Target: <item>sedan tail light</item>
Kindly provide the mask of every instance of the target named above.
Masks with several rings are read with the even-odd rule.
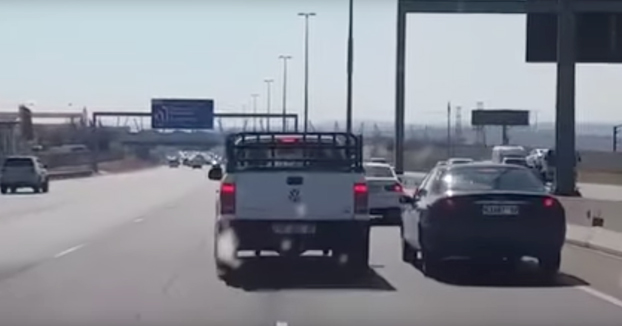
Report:
[[[440,200],[434,204],[435,210],[438,212],[445,214],[449,214],[455,212],[457,212],[459,208],[458,201],[452,198],[446,198]]]
[[[399,183],[395,183],[393,184],[387,185],[383,187],[386,190],[384,191],[392,192],[403,193],[403,186]]]
[[[551,197],[545,197],[543,201],[543,207],[548,208],[552,208],[554,207],[556,203],[556,199],[555,199]]]

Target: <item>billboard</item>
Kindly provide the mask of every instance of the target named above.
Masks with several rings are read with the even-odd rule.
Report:
[[[471,111],[471,126],[529,126],[529,110],[483,110],[480,109]]]
[[[151,108],[152,106],[152,128],[157,129],[213,129],[214,111],[214,101],[211,99],[152,99]]]
[[[622,63],[622,13],[577,13],[576,18],[576,63]],[[526,61],[530,63],[552,63],[557,62],[557,34],[558,30],[556,13],[533,13],[527,15],[526,56]]]

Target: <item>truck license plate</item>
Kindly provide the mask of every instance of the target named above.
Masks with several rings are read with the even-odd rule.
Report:
[[[495,215],[499,216],[518,215],[519,213],[519,209],[517,205],[484,205],[482,211],[483,215]]]
[[[315,225],[311,224],[273,224],[272,227],[273,232],[277,234],[313,234],[317,231]]]

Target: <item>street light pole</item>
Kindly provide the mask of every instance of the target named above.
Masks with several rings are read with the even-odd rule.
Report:
[[[258,94],[251,94],[251,95],[253,99],[253,114],[256,115],[257,113],[257,97],[260,95]],[[256,132],[257,130],[257,120],[256,116],[253,116],[252,120],[253,122],[253,132]]]
[[[448,159],[451,158],[452,154],[452,149],[451,130],[451,104],[452,103],[448,102],[447,107],[447,155]]]
[[[282,124],[283,131],[284,133],[287,129],[287,121],[286,117],[287,111],[286,105],[287,97],[287,60],[291,59],[293,57],[289,55],[280,55],[279,57],[283,62],[283,75],[282,108],[282,113],[283,115],[282,120]]]
[[[353,63],[353,0],[349,0],[349,22],[347,52],[347,104],[346,131],[350,133],[352,130],[352,91]]]
[[[297,15],[305,17],[305,47],[304,51],[305,55],[304,90],[304,131],[306,134],[308,127],[308,88],[309,78],[308,74],[309,66],[309,17],[317,15],[311,11],[306,13],[300,13]]]
[[[267,114],[270,114],[271,112],[271,83],[275,80],[271,79],[265,79],[264,82],[266,83],[267,87]],[[266,120],[266,128],[269,133],[270,130],[270,117],[267,117]]]

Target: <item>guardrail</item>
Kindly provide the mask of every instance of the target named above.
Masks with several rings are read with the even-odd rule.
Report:
[[[94,171],[89,168],[79,168],[74,170],[58,171],[50,171],[48,172],[48,176],[50,180],[57,180],[73,178],[87,177],[93,175]]]

